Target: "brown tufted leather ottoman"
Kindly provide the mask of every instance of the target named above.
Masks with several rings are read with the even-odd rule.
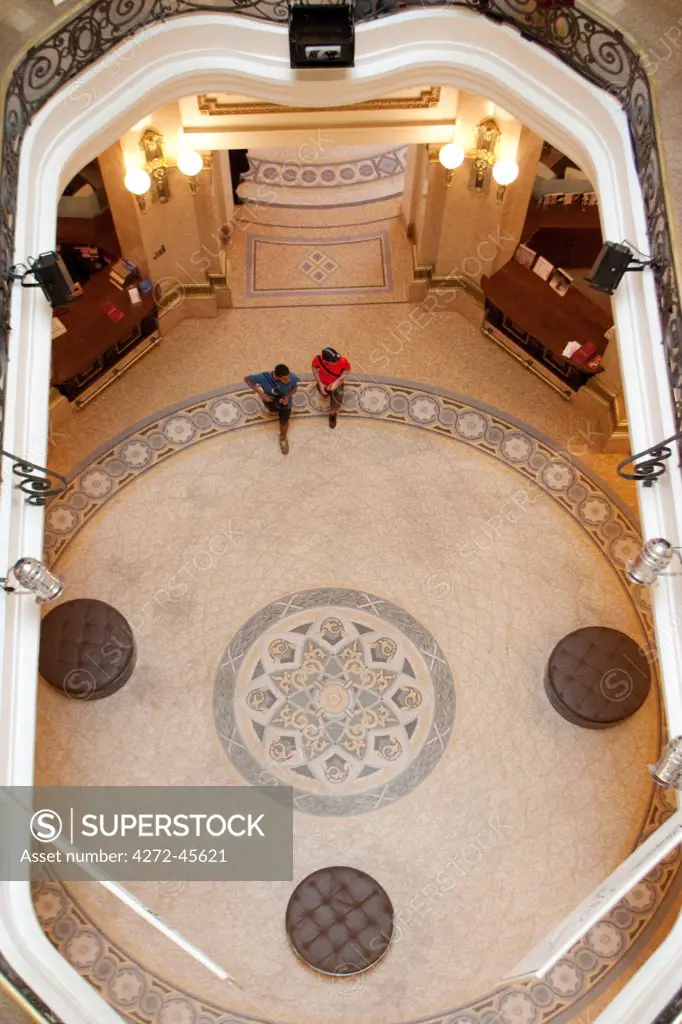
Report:
[[[112,695],[128,681],[134,669],[136,658],[136,648],[131,628],[124,616],[113,607],[101,601],[92,599],[76,599],[59,604],[42,620],[39,662],[39,672],[46,681],[74,700],[96,700]]]
[[[292,893],[286,912],[286,929],[295,952],[309,966],[322,973],[338,976],[355,975],[372,967],[386,953],[393,931],[393,907],[384,889],[366,873],[350,867],[333,866],[318,870],[305,878]]]
[[[650,669],[643,651],[631,638],[617,630],[604,627],[587,627],[573,632],[562,639],[553,650],[548,663],[545,676],[545,690],[552,706],[568,721],[584,728],[599,729],[607,728],[630,717],[642,706],[649,692],[651,681]]]

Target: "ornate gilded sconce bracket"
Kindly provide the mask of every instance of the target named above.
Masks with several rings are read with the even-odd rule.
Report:
[[[481,193],[488,193],[492,176],[492,168],[495,161],[495,153],[497,144],[501,134],[500,130],[493,119],[486,119],[477,125],[476,148],[472,155],[472,165],[470,187],[475,191]]]
[[[168,174],[168,165],[163,146],[163,135],[153,128],[147,128],[141,138],[140,145],[145,157],[145,169],[152,179],[152,199],[164,203],[170,199],[170,192]]]

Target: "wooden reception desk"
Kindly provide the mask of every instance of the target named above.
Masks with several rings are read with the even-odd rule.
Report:
[[[609,342],[605,335],[613,323],[611,315],[572,286],[563,298],[545,281],[530,269],[513,259],[491,276],[482,278],[481,285],[485,298],[484,332],[522,361],[566,397],[580,389],[595,373],[562,356],[568,342],[575,341],[581,344],[591,341],[597,352],[603,355]]]

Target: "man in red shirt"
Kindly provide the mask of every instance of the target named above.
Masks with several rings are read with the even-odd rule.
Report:
[[[337,413],[342,404],[344,381],[351,368],[350,362],[331,347],[325,347],[320,354],[315,356],[312,362],[312,368],[320,393],[330,400],[329,424],[332,429],[336,427]]]

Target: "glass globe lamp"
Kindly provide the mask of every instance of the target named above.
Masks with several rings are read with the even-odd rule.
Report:
[[[188,150],[180,153],[177,160],[177,164],[178,168],[181,172],[189,177],[195,177],[203,168],[204,161],[200,153]]]

